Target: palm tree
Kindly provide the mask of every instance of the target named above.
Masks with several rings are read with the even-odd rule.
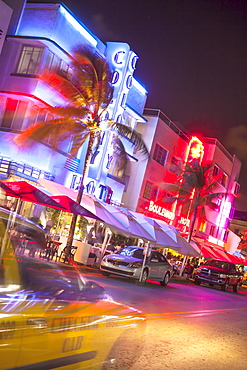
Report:
[[[212,164],[201,165],[198,161],[193,162],[188,162],[183,170],[178,169],[177,174],[179,175],[177,181],[173,184],[164,184],[165,189],[166,189],[174,194],[171,198],[165,199],[165,201],[172,202],[177,201],[186,206],[189,213],[193,212],[191,224],[188,237],[188,241],[190,243],[199,209],[202,217],[204,214],[205,206],[209,206],[211,209],[218,210],[220,206],[215,201],[220,198],[222,199],[227,194],[220,192],[215,192],[215,189],[218,183],[218,177],[212,176],[213,168]]]
[[[21,146],[30,146],[34,145],[35,141],[43,142],[49,140],[55,147],[68,138],[72,138],[72,145],[69,151],[70,155],[73,159],[81,147],[88,139],[87,149],[82,177],[77,196],[77,203],[81,202],[83,191],[83,182],[88,169],[94,145],[99,145],[102,132],[101,122],[104,122],[104,129],[113,133],[114,144],[117,149],[118,156],[120,156],[126,160],[127,156],[119,136],[126,138],[131,142],[136,150],[148,155],[148,151],[142,139],[140,134],[123,124],[109,120],[104,119],[106,110],[111,102],[113,95],[113,88],[111,84],[111,71],[109,66],[105,59],[94,53],[92,49],[79,47],[74,51],[70,66],[72,73],[68,73],[58,69],[51,71],[46,71],[39,77],[48,85],[61,94],[64,99],[67,103],[62,106],[46,108],[47,112],[57,117],[45,122],[40,122],[28,128],[16,137],[15,142]],[[72,245],[77,216],[73,215],[67,243],[67,245]]]

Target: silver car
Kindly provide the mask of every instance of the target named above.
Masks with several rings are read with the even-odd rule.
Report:
[[[141,275],[141,282],[143,283],[147,280],[160,281],[160,285],[166,286],[173,274],[173,268],[162,254],[157,251],[152,250],[150,254],[146,259],[145,266],[143,266],[144,258],[144,249],[140,247],[134,246],[130,246],[122,248],[122,250],[116,253],[107,255],[102,259],[100,267],[101,272],[104,276],[108,276],[111,274],[115,274],[139,280]]]

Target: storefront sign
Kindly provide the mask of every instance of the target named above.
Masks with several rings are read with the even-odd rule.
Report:
[[[188,227],[190,226],[190,219],[189,219],[182,217],[178,220],[178,223],[184,225]]]
[[[164,208],[163,207],[156,204],[152,201],[150,201],[148,211],[150,211],[170,220],[174,220],[175,216],[175,214],[171,211]]]

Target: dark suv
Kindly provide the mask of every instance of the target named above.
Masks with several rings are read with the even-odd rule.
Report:
[[[207,283],[211,286],[215,285],[220,286],[222,291],[226,291],[230,285],[232,286],[234,292],[238,292],[238,290],[242,283],[243,279],[243,274],[242,270],[241,265],[236,265],[233,263],[213,259],[208,261],[197,269],[194,276],[196,285],[200,285],[202,283]]]

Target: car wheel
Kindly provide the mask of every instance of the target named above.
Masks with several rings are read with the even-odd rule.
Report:
[[[148,277],[148,273],[147,269],[144,269],[141,277],[141,282],[143,285],[146,281]]]
[[[228,289],[229,285],[229,283],[227,279],[224,284],[221,286],[221,290],[224,291],[226,291]]]
[[[200,285],[201,283],[202,282],[197,279],[196,278],[194,282],[196,286],[197,285]]]
[[[101,271],[101,274],[106,277],[107,277],[111,274],[109,272]]]
[[[240,285],[240,281],[239,281],[234,285],[233,286],[233,290],[234,292],[238,292]]]
[[[160,281],[160,283],[162,286],[166,286],[168,283],[170,279],[170,275],[169,272],[167,272],[164,277],[163,281]]]

